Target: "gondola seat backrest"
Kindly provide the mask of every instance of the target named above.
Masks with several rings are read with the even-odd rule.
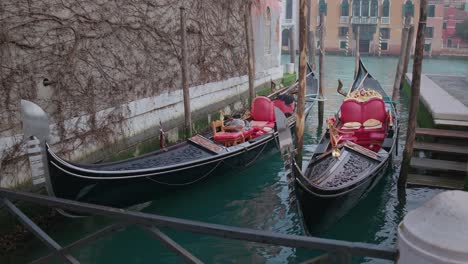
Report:
[[[251,127],[257,130],[267,127],[270,128],[274,128],[275,121],[274,108],[273,102],[267,97],[259,96],[254,99],[252,104],[251,115],[253,119],[250,123]]]
[[[274,106],[272,102],[268,97],[262,96],[257,96],[253,101],[252,105],[251,114],[254,120],[257,121],[262,121],[273,122],[275,121],[274,110]]]
[[[343,123],[354,122],[358,122],[362,123],[362,107],[361,103],[360,103],[355,100],[347,100],[342,103],[342,104],[340,112],[340,118]]]
[[[368,101],[363,103],[362,116],[363,114],[362,121],[363,122],[367,121],[365,120],[374,119],[378,120],[384,124],[387,118],[387,114],[384,101],[382,99],[378,98],[373,98]]]
[[[341,107],[340,114],[340,118],[343,123],[352,122],[358,122],[363,123],[370,119],[375,119],[385,123],[387,117],[387,113],[385,108],[385,104],[383,100],[379,98],[373,98],[368,101],[364,102],[359,102],[355,100],[348,100],[344,101]]]

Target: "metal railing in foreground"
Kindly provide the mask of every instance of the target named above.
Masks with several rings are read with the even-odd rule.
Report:
[[[308,263],[331,263],[335,261],[342,263],[351,263],[352,256],[361,256],[396,261],[398,254],[395,248],[386,247],[363,243],[350,242],[304,236],[282,234],[272,232],[214,224],[157,215],[79,202],[36,194],[21,192],[0,188],[0,205],[3,205],[14,215],[38,238],[54,252],[36,260],[31,263],[46,263],[53,258],[60,257],[68,263],[79,263],[79,261],[71,255],[71,251],[112,233],[123,230],[130,225],[137,225],[143,229],[189,263],[203,263],[201,261],[158,229],[162,227],[170,228],[179,231],[186,231],[194,233],[214,236],[223,238],[234,239],[265,244],[324,251],[329,253],[306,262]],[[19,200],[45,206],[111,218],[117,222],[85,237],[67,246],[62,247],[42,230],[13,204],[10,200]]]

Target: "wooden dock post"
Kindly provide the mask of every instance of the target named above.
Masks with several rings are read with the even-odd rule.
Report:
[[[419,101],[421,77],[422,64],[424,48],[424,32],[426,27],[427,13],[427,0],[421,0],[420,5],[420,15],[416,40],[412,81],[411,90],[411,97],[410,101],[408,123],[406,141],[400,173],[398,181],[398,188],[406,188],[407,176],[410,167],[410,163],[413,152],[413,146],[415,139],[417,112]]]
[[[360,27],[361,26],[357,25],[356,40],[356,45],[355,62],[355,69],[354,78],[356,78],[358,73],[360,57],[359,45],[360,41]]]
[[[393,87],[392,96],[392,101],[395,102],[398,98],[398,97],[401,81],[403,78],[404,72],[404,64],[406,60],[405,57],[407,53],[406,50],[408,45],[409,37],[410,23],[411,17],[408,15],[405,16],[405,21],[404,26],[402,30],[401,44],[400,49],[400,54],[396,72],[395,79]]]
[[[289,33],[290,33],[289,49],[290,57],[290,63],[293,63],[295,66],[296,60],[296,54],[295,47],[294,34],[295,36],[294,29],[295,31],[294,26],[291,26]]]
[[[324,108],[324,101],[322,100],[324,97],[323,92],[325,83],[324,82],[324,61],[325,51],[324,46],[325,36],[324,38],[325,32],[325,25],[324,12],[320,12],[320,40],[319,61],[319,87],[318,98],[320,99],[318,102],[318,126],[321,127],[323,126]]]
[[[312,0],[308,0],[308,13],[307,17],[308,37],[308,61],[312,68],[312,72],[316,70],[315,56],[316,51],[315,34],[313,30],[311,30],[311,3]]]
[[[190,105],[190,95],[188,81],[188,54],[187,50],[186,27],[186,15],[184,7],[180,7],[180,15],[181,31],[182,63],[182,82],[184,105],[185,129],[185,137],[187,138],[191,137],[192,133],[192,125]]]
[[[405,80],[405,75],[408,71],[408,66],[411,56],[412,47],[413,43],[414,35],[414,25],[410,25],[409,31],[408,34],[408,39],[406,49],[405,59],[403,71],[403,75],[401,79],[400,88],[403,87]]]
[[[248,67],[249,89],[249,102],[248,104],[250,109],[253,101],[255,97],[255,90],[254,83],[255,79],[254,58],[254,54],[252,42],[253,42],[251,28],[251,4],[247,4],[244,16],[246,40],[246,44],[248,59]]]
[[[302,156],[303,142],[305,119],[305,107],[306,85],[306,78],[307,70],[306,72],[307,62],[307,0],[300,0],[299,19],[299,49],[300,53],[299,60],[299,89],[297,106],[296,121],[296,133],[297,151],[297,155],[296,160],[298,161],[298,165],[302,168]]]

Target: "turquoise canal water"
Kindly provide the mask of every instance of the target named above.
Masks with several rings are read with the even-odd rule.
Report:
[[[145,205],[142,211],[150,213],[214,223],[299,235],[303,234],[300,220],[295,207],[294,196],[290,190],[280,157],[276,154],[258,161],[254,166],[241,171],[230,171],[223,175],[218,175],[185,189],[171,193],[166,193],[161,197]],[[396,185],[397,175],[406,133],[407,112],[406,103],[402,102],[400,111],[402,124],[399,145],[399,155],[395,160],[394,167],[389,170],[384,180],[380,182],[372,192],[334,226],[322,232],[321,237],[389,246],[395,246],[397,225],[408,211],[416,208],[442,190],[423,188],[408,188],[404,199],[398,199]],[[265,245],[204,236],[164,229],[167,234],[203,261],[209,263],[300,263],[318,254],[306,250]],[[82,263],[182,263],[180,259],[136,226],[130,228],[95,242],[81,249],[72,252]],[[344,82],[345,88],[351,85],[354,68],[354,58],[348,57],[327,56],[325,64],[326,82],[325,101],[325,117],[333,115],[342,99],[335,91],[338,77]],[[86,219],[68,220],[59,224],[50,231],[51,236],[62,244],[67,244],[106,225],[110,222],[103,218],[91,217]],[[392,86],[397,62],[397,58],[388,58],[364,57],[363,61],[372,75],[379,80],[384,88],[390,91]],[[468,72],[468,61],[458,60],[424,59],[423,72],[466,76]],[[311,156],[322,131],[317,126],[317,113],[315,108],[307,119],[304,162]],[[29,243],[25,248],[1,263],[26,263],[48,252],[42,244],[35,240]],[[380,260],[364,258],[354,258],[353,263],[388,263]],[[284,56],[286,62],[289,56]]]

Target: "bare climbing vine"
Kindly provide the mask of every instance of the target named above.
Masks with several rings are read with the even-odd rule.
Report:
[[[138,99],[157,95],[162,92],[181,89],[180,9],[181,5],[187,8],[187,19],[190,74],[189,84],[192,86],[247,74],[243,13],[249,1],[243,0],[90,0],[46,0],[42,1],[20,0],[1,0],[0,5],[0,138],[21,133],[19,99],[26,99],[35,102],[48,112],[52,123],[56,123],[59,138],[62,143],[60,151],[67,153],[83,144],[93,141],[111,141],[123,128],[122,123],[129,110],[121,107],[126,103]],[[1,173],[7,173],[9,164],[5,160],[12,160],[21,152],[19,147],[11,146],[2,152],[0,145]],[[104,118],[95,114],[103,110],[108,110]],[[84,123],[91,129],[83,129]]]

